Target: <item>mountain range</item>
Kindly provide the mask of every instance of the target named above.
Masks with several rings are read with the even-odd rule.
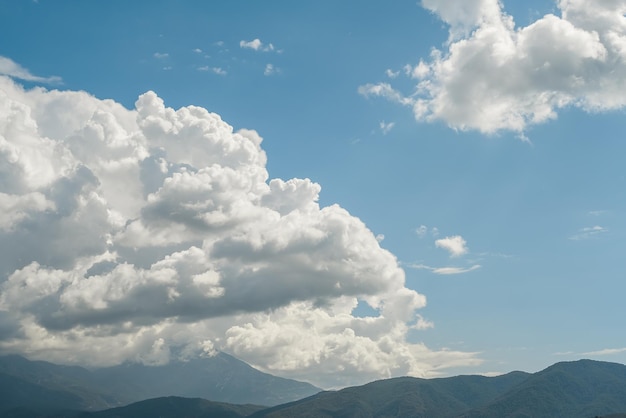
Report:
[[[626,418],[626,365],[588,360],[558,363],[533,374],[518,371],[495,377],[465,376],[431,379],[404,377],[383,380],[335,391],[322,391],[308,384],[267,375],[224,353],[214,358],[172,363],[168,365],[151,367],[133,364],[94,370],[30,361],[18,356],[0,357],[0,417],[112,418],[175,417],[204,418],[276,418],[293,417],[316,418],[421,418],[525,418]]]

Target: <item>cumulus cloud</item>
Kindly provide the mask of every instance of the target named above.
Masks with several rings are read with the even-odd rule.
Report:
[[[30,71],[18,64],[9,58],[0,56],[0,76],[8,76],[20,80],[52,84],[58,84],[62,82],[61,78],[56,76],[44,77],[36,76],[30,73]]]
[[[217,115],[197,106],[169,109],[153,91],[140,95],[132,111],[111,100],[100,100],[84,92],[26,89],[6,77],[0,77],[0,248],[0,352],[16,352],[51,361],[89,365],[109,365],[128,360],[154,364],[166,363],[172,356],[201,354],[208,350],[225,350],[268,372],[305,379],[329,387],[403,374],[431,376],[441,373],[441,368],[479,363],[476,353],[435,351],[406,339],[410,330],[428,328],[430,324],[415,312],[427,304],[424,296],[405,286],[404,270],[363,222],[338,205],[319,207],[320,186],[307,179],[270,179],[260,135],[252,130],[235,130]],[[360,301],[379,313],[374,317],[358,318],[351,313]]]
[[[435,241],[436,248],[441,248],[449,252],[452,257],[457,257],[466,254],[468,251],[467,244],[465,239],[458,235],[456,236],[446,237]]]
[[[257,51],[267,52],[274,51],[274,46],[272,43],[264,44],[260,39],[256,38],[250,41],[241,40],[239,44],[241,48],[246,49],[251,49]]]
[[[363,86],[358,91],[369,96],[379,96],[412,108],[415,118],[420,121],[442,121],[457,130],[475,130],[488,134],[506,130],[522,134],[529,126],[557,118],[558,110],[568,107],[576,107],[588,112],[604,111],[623,108],[626,104],[626,97],[621,93],[626,87],[626,0],[595,2],[580,0],[561,0],[556,3],[561,16],[549,14],[524,27],[516,26],[512,17],[505,12],[499,0],[423,0],[421,4],[449,26],[449,38],[444,48],[434,49],[428,59],[422,58],[417,65],[407,65],[404,73],[417,81],[414,91],[407,95],[387,83],[376,83]]]

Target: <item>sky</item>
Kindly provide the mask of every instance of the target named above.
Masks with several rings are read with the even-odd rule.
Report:
[[[394,376],[440,377],[461,374],[493,375],[514,370],[538,371],[556,362],[585,358],[626,363],[626,280],[626,144],[622,136],[626,128],[626,0],[530,0],[264,1],[25,1],[0,0],[0,351],[59,363],[98,367],[133,361],[156,365],[225,351],[264,371],[331,389]]]

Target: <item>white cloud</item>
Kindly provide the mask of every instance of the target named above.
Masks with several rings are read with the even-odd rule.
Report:
[[[583,353],[581,354],[588,356],[598,356],[613,355],[617,354],[626,353],[626,347],[622,348],[610,349],[604,349],[596,351],[589,352]]]
[[[385,72],[386,76],[392,79],[397,78],[400,73],[399,71],[394,71],[390,69],[387,69]]]
[[[39,82],[41,83],[58,84],[62,82],[61,78],[56,76],[46,77],[35,76],[26,69],[12,60],[6,57],[0,56],[0,76],[8,76],[17,79],[27,81]]]
[[[434,49],[429,59],[421,61],[416,67],[408,66],[404,69],[408,76],[417,79],[416,93],[407,98],[403,93],[384,83],[363,85],[363,91],[412,107],[417,120],[430,122],[440,120],[458,130],[476,130],[489,134],[505,130],[517,132],[524,139],[523,132],[531,125],[545,122],[556,118],[560,109],[571,106],[590,112],[604,111],[623,108],[626,104],[626,97],[622,93],[626,88],[626,0],[591,2],[583,0],[562,0],[557,3],[561,16],[549,14],[524,27],[516,27],[512,17],[505,13],[499,0],[423,0],[421,4],[449,25],[449,38],[444,50]]]
[[[275,74],[280,73],[280,69],[274,66],[273,64],[269,63],[265,66],[264,73],[265,76],[269,76]]]
[[[474,265],[468,268],[450,267],[446,267],[436,268],[432,270],[435,274],[446,275],[452,275],[461,274],[473,271],[481,268],[481,265]]]
[[[223,75],[221,76],[227,75],[227,71],[223,69],[220,67],[212,67],[211,70],[214,73],[218,75]]]
[[[393,122],[386,123],[385,121],[381,121],[379,124],[379,126],[383,135],[385,135],[391,131],[395,125],[395,123]]]
[[[429,230],[429,228],[425,225],[420,225],[415,231],[419,238],[423,238],[428,234]],[[437,237],[439,234],[439,230],[437,227],[434,227],[430,228],[430,233],[433,237]]]
[[[444,249],[448,251],[452,257],[457,257],[466,254],[468,250],[466,241],[461,236],[457,235],[436,240],[435,243],[436,247]]]
[[[436,376],[442,368],[481,363],[475,353],[430,350],[422,344],[406,341],[412,327],[429,327],[416,311],[427,304],[424,296],[405,286],[405,276],[394,255],[381,247],[375,235],[359,220],[338,205],[319,207],[319,185],[307,179],[269,179],[261,138],[254,130],[235,130],[217,115],[195,105],[172,110],[152,91],[140,96],[132,111],[111,100],[100,100],[83,92],[26,89],[5,77],[0,77],[0,249],[0,316],[3,330],[14,330],[0,333],[0,352],[16,352],[51,361],[89,365],[108,365],[130,360],[161,364],[180,351],[190,355],[211,349],[226,350],[264,370],[329,386],[360,383],[377,378],[399,375]],[[351,315],[360,300],[379,312],[378,317],[360,318]]]
[[[194,48],[196,49],[193,49],[193,52],[200,54],[203,53],[202,49],[198,48]]]
[[[377,96],[385,98],[391,101],[404,105],[410,105],[414,104],[414,100],[408,97],[404,97],[400,92],[392,88],[390,84],[386,83],[380,83],[376,84],[367,84],[359,87],[357,92],[365,97]]]
[[[167,53],[163,53],[157,52],[153,54],[154,57],[158,59],[164,59],[169,57],[169,54]]]
[[[581,229],[575,234],[569,237],[570,240],[578,241],[588,239],[604,233],[608,232],[607,228],[598,225],[591,227],[586,227]]]
[[[408,267],[416,269],[420,269],[432,271],[433,273],[441,275],[451,275],[462,274],[470,272],[481,268],[483,266],[476,264],[466,268],[458,267],[432,267],[427,265],[421,264],[410,264]]]
[[[272,43],[264,44],[260,39],[256,38],[250,41],[241,40],[239,44],[241,48],[248,49],[252,49],[256,51],[268,52],[276,50],[275,49]]]

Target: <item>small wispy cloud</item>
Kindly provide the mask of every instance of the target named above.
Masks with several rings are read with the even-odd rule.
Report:
[[[257,51],[268,52],[276,50],[272,43],[264,44],[260,39],[256,38],[250,41],[241,40],[239,44],[241,48],[246,49],[251,49]]]
[[[444,275],[453,275],[467,273],[481,268],[481,265],[476,264],[468,268],[450,267],[448,267],[436,268],[432,270],[435,274]]]
[[[604,349],[596,351],[582,353],[583,355],[592,356],[600,356],[613,355],[617,354],[626,353],[626,347],[622,348],[614,348]]]
[[[152,55],[156,58],[159,59],[164,59],[169,57],[169,54],[167,53],[156,52]]]
[[[194,50],[193,48],[193,52],[200,54],[203,53],[203,50],[199,48],[195,48]]]
[[[390,84],[386,83],[379,83],[377,84],[366,84],[358,87],[358,93],[368,98],[373,96],[386,98],[388,100],[407,106],[412,105],[415,103],[414,99],[405,96],[401,93],[393,88]]]
[[[385,135],[391,131],[395,125],[395,122],[391,122],[387,123],[385,121],[381,121],[379,124],[379,126],[383,134],[384,135]]]
[[[417,228],[416,228],[415,232],[419,238],[423,238],[426,237],[429,232],[429,227],[425,225],[421,225]],[[439,234],[439,230],[437,227],[434,227],[430,228],[430,233],[433,237],[437,237]]]
[[[387,69],[385,72],[386,76],[392,79],[397,78],[400,72],[398,71],[394,71],[390,69]]]
[[[269,63],[265,66],[264,73],[265,76],[269,76],[280,73],[280,69],[274,66],[273,64]]]
[[[463,255],[467,253],[468,249],[466,240],[459,235],[456,236],[446,237],[435,241],[435,245],[437,248],[441,248],[449,252],[452,257],[458,257]]]
[[[218,75],[223,76],[227,75],[227,71],[221,68],[222,67],[216,67],[202,66],[197,68],[198,71],[211,72],[212,72]]]
[[[407,266],[414,269],[427,270],[439,275],[452,275],[468,273],[469,272],[480,269],[483,266],[476,264],[466,268],[458,267],[432,267],[427,265],[421,264],[411,264]]]
[[[598,225],[591,227],[586,227],[581,229],[575,234],[569,237],[570,240],[578,241],[588,239],[601,234],[608,232],[608,229]]]
[[[62,84],[62,80],[59,76],[42,77],[31,74],[29,70],[23,67],[9,58],[0,56],[0,75],[9,76],[9,77],[27,81],[37,82],[49,84]]]

